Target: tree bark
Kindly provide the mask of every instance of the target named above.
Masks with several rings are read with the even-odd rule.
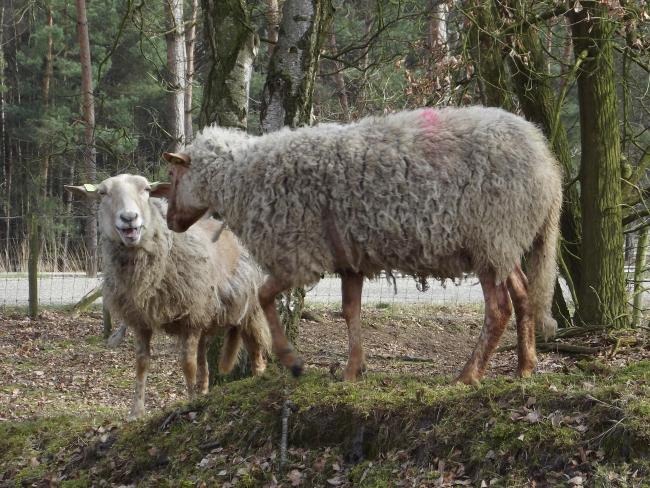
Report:
[[[310,123],[313,91],[320,50],[333,15],[333,9],[330,0],[286,0],[283,6],[278,42],[270,60],[268,75],[262,94],[261,125],[264,133],[277,130],[284,126],[295,127]]]
[[[585,59],[577,75],[581,139],[581,169],[580,176],[583,244],[581,249],[582,267],[578,289],[579,303],[578,316],[584,323],[623,326],[628,324],[624,270],[621,194],[620,145],[612,39],[616,24],[609,15],[607,5],[598,2],[584,1],[580,12],[571,11],[573,40],[576,59]]]
[[[647,292],[643,282],[646,269],[646,258],[648,242],[648,227],[644,227],[638,234],[638,240],[636,250],[634,277],[634,282],[632,322],[633,327],[640,325],[641,310],[643,305],[642,301],[643,295]]]
[[[76,0],[77,18],[77,26],[80,49],[82,95],[83,96],[82,111],[84,125],[83,164],[84,172],[83,177],[86,182],[96,182],[96,153],[94,132],[95,128],[95,118],[92,71],[86,4],[85,0]],[[93,277],[97,275],[97,231],[96,204],[90,199],[86,209],[87,213],[85,225],[85,236],[87,257],[86,270],[88,276]]]
[[[202,0],[205,38],[209,62],[209,71],[206,79],[199,123],[202,126],[214,123],[226,127],[247,128],[249,89],[253,62],[259,46],[259,41],[250,22],[250,11],[243,0]]]
[[[522,29],[510,36],[509,44],[512,48],[511,54],[508,58],[511,65],[513,86],[523,112],[527,119],[539,125],[551,143],[554,153],[563,169],[565,187],[574,172],[567,132],[560,118],[561,102],[557,103],[558,98],[550,76],[546,73],[546,61],[542,44],[537,31],[530,25],[522,24]],[[572,185],[565,190],[561,223],[562,242],[560,248],[562,262],[567,265],[559,270],[564,274],[568,283],[579,283],[581,262],[579,256],[579,247],[581,239],[580,198],[576,185]],[[554,315],[560,326],[572,326],[570,317],[566,312],[566,305],[560,288],[556,287],[554,310],[562,312]],[[524,16],[526,12],[519,12],[519,16]]]
[[[202,12],[204,23],[205,42],[208,55],[208,69],[199,121],[200,126],[214,124],[246,130],[248,122],[248,100],[253,61],[257,53],[259,42],[250,23],[250,12],[244,0],[202,0]],[[225,379],[219,377],[217,365],[223,341],[223,336],[216,336],[208,350],[208,362],[211,385]],[[239,362],[227,379],[232,380],[246,376],[250,371],[247,353],[243,350]]]
[[[185,33],[186,45],[186,78],[185,97],[184,101],[185,117],[184,127],[185,131],[185,140],[188,144],[193,138],[192,109],[193,87],[195,64],[196,27],[198,11],[198,0],[191,0],[191,8],[190,19]]]
[[[320,51],[322,47],[333,16],[333,9],[330,0],[286,0],[283,9],[278,41],[270,60],[268,74],[262,95],[261,125],[264,132],[279,130],[283,126],[295,127],[309,124],[311,119],[312,98]],[[304,305],[305,291],[301,287],[287,291],[278,301],[278,310],[288,337],[294,343],[298,333],[298,326]]]
[[[333,78],[335,83],[336,91],[342,111],[342,120],[346,121],[350,121],[350,113],[347,92],[344,77],[342,71],[343,68],[341,63],[334,61],[333,63]],[[337,45],[335,33],[331,32],[329,36],[329,46],[332,53],[337,53]]]
[[[185,39],[183,13],[183,0],[166,0],[168,31],[166,36],[167,48],[167,68],[169,73],[168,98],[168,130],[172,141],[170,147],[171,152],[179,152],[185,145],[185,78],[186,70]]]
[[[268,46],[268,52],[269,56],[273,54],[273,51],[278,40],[278,36],[280,17],[278,2],[278,0],[266,0],[267,5],[266,14],[265,12],[267,27],[267,34],[269,43]]]
[[[512,91],[510,85],[510,76],[506,69],[502,52],[503,46],[495,41],[494,33],[498,30],[497,25],[498,16],[495,5],[491,2],[485,2],[477,0],[469,0],[467,4],[466,21],[468,29],[468,37],[470,48],[470,54],[473,62],[483,105],[500,107],[513,112],[516,107],[513,102]]]
[[[6,68],[5,43],[5,5],[0,6],[0,154],[3,159],[3,163],[0,169],[2,170],[2,181],[0,184],[0,190],[4,195],[2,202],[5,227],[4,237],[6,244],[4,248],[4,258],[5,266],[9,267],[10,263],[9,252],[10,242],[10,230],[11,194],[11,166],[9,154],[9,147],[7,135],[7,125],[6,112],[7,108],[6,97],[6,93],[8,89],[5,72]]]

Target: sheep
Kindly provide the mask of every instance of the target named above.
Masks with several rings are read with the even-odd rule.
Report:
[[[170,228],[182,233],[207,210],[217,211],[269,276],[260,290],[260,300],[271,329],[274,351],[296,376],[302,373],[303,363],[287,341],[274,308],[274,297],[285,289],[314,282],[325,272],[338,273],[342,279],[342,308],[349,332],[349,357],[343,379],[354,381],[365,366],[361,342],[360,305],[363,277],[376,277],[381,270],[406,272],[419,280],[456,278],[473,271],[478,275],[485,300],[485,321],[477,345],[456,381],[477,385],[514,309],[517,320],[519,377],[530,377],[536,365],[535,322],[546,337],[555,333],[557,325],[550,312],[557,270],[556,251],[560,210],[562,203],[561,173],[541,131],[530,122],[500,109],[476,106],[461,108],[428,108],[363,119],[347,125],[327,124],[254,136],[219,127],[207,127],[184,152],[162,154],[170,164],[171,187],[167,220]],[[519,266],[526,257],[528,278]]]
[[[162,331],[179,339],[182,365],[189,397],[208,392],[209,376],[206,355],[210,340],[221,329],[226,331],[218,367],[220,372],[227,373],[233,368],[238,356],[242,339],[251,359],[253,374],[261,374],[266,368],[266,356],[270,349],[270,333],[257,297],[258,289],[264,278],[259,268],[233,234],[222,223],[210,218],[204,218],[185,234],[172,233],[165,223],[166,203],[155,196],[162,196],[166,190],[165,184],[151,184],[142,176],[123,174],[103,180],[99,185],[65,186],[68,190],[99,201],[98,218],[101,236],[101,252],[103,267],[103,298],[111,314],[122,319],[133,330],[136,341],[136,380],[134,400],[129,419],[144,416],[144,392],[150,356],[150,341],[153,333]]]

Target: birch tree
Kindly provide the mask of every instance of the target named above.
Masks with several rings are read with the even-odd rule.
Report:
[[[283,6],[278,41],[270,59],[268,73],[262,96],[261,121],[262,130],[266,132],[278,130],[284,126],[296,127],[309,124],[311,120],[312,99],[320,52],[331,22],[333,10],[330,0],[286,0]],[[281,319],[290,340],[294,340],[297,335],[297,329],[304,305],[305,289],[297,288],[289,291],[280,298],[279,309]]]
[[[183,18],[183,0],[167,0],[168,24],[168,29],[166,37],[167,45],[167,66],[169,74],[169,107],[167,112],[169,133],[172,140],[171,151],[178,152],[184,146],[186,130],[185,126],[186,116],[185,104],[186,94],[186,71],[187,67],[186,60],[185,32]]]

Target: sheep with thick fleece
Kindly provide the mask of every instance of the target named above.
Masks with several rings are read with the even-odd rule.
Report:
[[[206,128],[183,153],[166,153],[163,157],[173,164],[168,225],[174,230],[183,232],[207,210],[217,211],[269,275],[259,295],[271,329],[274,348],[283,364],[299,375],[303,365],[286,340],[273,305],[274,296],[287,288],[315,282],[324,271],[342,275],[343,309],[350,335],[350,354],[344,378],[354,380],[363,367],[359,313],[363,277],[374,277],[382,270],[399,270],[417,277],[454,278],[471,271],[478,273],[485,299],[485,322],[477,346],[458,379],[467,383],[478,383],[514,308],[517,317],[519,374],[528,377],[536,365],[534,323],[548,336],[554,333],[557,325],[550,312],[556,274],[556,248],[562,195],[560,170],[540,130],[522,118],[497,108],[470,107],[417,110],[364,119],[348,125],[329,124],[252,136],[234,130],[215,127]],[[527,260],[528,279],[519,267],[524,256]]]
[[[150,340],[153,333],[161,331],[179,338],[181,349],[181,360],[189,395],[207,392],[209,383],[206,354],[210,339],[221,329],[227,333],[219,363],[220,372],[231,371],[238,356],[242,338],[251,359],[253,374],[261,373],[266,367],[266,355],[270,348],[270,336],[267,324],[258,300],[258,288],[263,281],[263,274],[237,239],[222,223],[210,218],[204,218],[184,234],[177,234],[169,230],[166,224],[166,202],[153,196],[165,194],[165,184],[149,184],[145,177],[124,174],[103,180],[100,184],[65,188],[90,198],[99,198],[98,220],[101,233],[101,247],[104,279],[103,298],[111,314],[120,318],[133,330],[136,340],[136,386],[131,419],[144,414],[144,391],[150,355]]]

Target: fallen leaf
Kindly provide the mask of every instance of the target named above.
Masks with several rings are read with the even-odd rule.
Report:
[[[295,469],[293,469],[288,473],[287,477],[290,482],[292,486],[298,486],[301,484],[302,480],[302,474],[299,470]]]
[[[583,478],[581,476],[577,476],[568,480],[568,484],[575,486],[582,486],[583,482]]]
[[[327,479],[327,483],[330,485],[334,486],[338,486],[344,483],[345,481],[346,480],[342,477],[338,476],[333,478]]]

